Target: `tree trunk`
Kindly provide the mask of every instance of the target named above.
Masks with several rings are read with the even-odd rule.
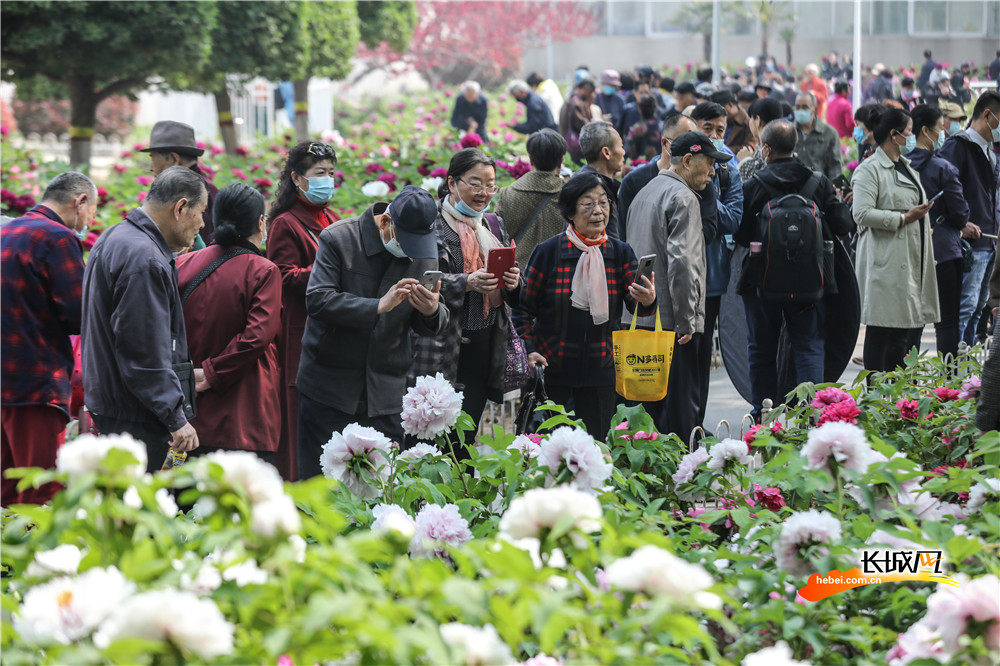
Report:
[[[214,95],[217,108],[217,112],[220,131],[222,137],[226,152],[232,155],[236,154],[237,141],[231,106],[231,99],[227,88],[223,85],[221,88],[214,91]]]
[[[764,58],[769,55],[768,51],[769,39],[769,25],[766,23],[762,23],[761,30],[762,28],[761,39],[761,52]]]
[[[786,42],[786,65],[790,68],[792,64],[792,43],[790,40]]]
[[[295,128],[298,142],[306,141],[310,138],[309,123],[308,88],[309,77],[297,79],[293,81],[295,100]]]
[[[703,34],[703,58],[704,62],[711,63],[712,61],[712,35],[709,31]]]
[[[69,93],[71,108],[70,147],[70,163],[73,168],[88,169],[90,165],[92,144],[92,139],[96,122],[96,108],[101,99],[95,91],[94,81],[93,77],[72,77],[66,83]]]

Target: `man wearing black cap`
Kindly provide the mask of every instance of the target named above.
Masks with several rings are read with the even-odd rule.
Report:
[[[193,128],[186,124],[169,120],[157,122],[152,129],[149,148],[139,150],[150,154],[151,170],[156,177],[164,170],[172,166],[184,166],[201,176],[208,192],[208,201],[203,216],[204,225],[199,235],[206,245],[211,243],[214,237],[213,208],[218,189],[204,172],[198,167],[198,158],[204,153],[204,149],[198,147]]]
[[[438,211],[432,196],[421,188],[407,185],[390,204],[378,201],[360,216],[340,221],[320,233],[318,250],[306,292],[307,319],[297,380],[300,393],[298,442],[300,479],[321,474],[320,455],[331,434],[352,423],[373,427],[396,441],[403,442],[400,414],[407,373],[413,358],[409,332],[435,337],[444,331],[450,314],[439,298],[439,282],[430,291],[419,283],[425,272],[438,269],[438,251],[434,223]]]
[[[675,433],[686,441],[697,424],[701,394],[698,368],[697,341],[704,328],[706,269],[705,246],[698,191],[703,190],[713,181],[716,161],[728,161],[731,155],[718,150],[706,134],[691,131],[680,135],[670,145],[670,168],[660,170],[659,174],[639,192],[630,205],[626,224],[628,241],[638,256],[655,255],[654,269],[657,298],[663,329],[675,331],[677,338],[670,373],[670,391],[662,401],[645,405],[661,433]],[[654,324],[652,316],[639,319],[641,327],[652,329]]]

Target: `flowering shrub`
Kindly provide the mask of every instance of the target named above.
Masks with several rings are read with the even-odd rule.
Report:
[[[0,648],[12,663],[184,662],[255,663],[614,663],[825,664],[987,663],[996,654],[1000,625],[998,528],[1000,434],[979,435],[968,420],[975,406],[967,397],[941,401],[939,388],[958,389],[977,368],[967,361],[954,380],[933,360],[911,359],[906,368],[851,387],[799,386],[796,405],[769,415],[753,437],[753,456],[743,440],[706,438],[692,453],[675,437],[658,435],[642,407],[620,407],[605,443],[586,436],[573,414],[554,404],[539,433],[515,437],[498,429],[473,440],[471,421],[454,406],[459,394],[436,378],[422,378],[403,410],[412,431],[422,431],[427,442],[403,452],[379,432],[353,425],[334,435],[323,456],[329,476],[284,485],[273,469],[248,452],[216,452],[156,476],[141,474],[144,451],[129,438],[79,438],[65,445],[58,470],[15,470],[25,483],[61,482],[66,486],[47,507],[19,506],[3,513]],[[928,582],[869,584],[812,603],[797,594],[809,575],[857,567],[861,549],[873,547],[940,549],[958,588]],[[820,422],[828,406],[855,403],[858,423]],[[904,418],[895,404],[915,400],[918,419]]]

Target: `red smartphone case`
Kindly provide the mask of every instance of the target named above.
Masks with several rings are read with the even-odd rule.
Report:
[[[506,248],[493,248],[488,251],[486,270],[498,279],[502,279],[504,273],[514,266],[515,260],[515,248],[510,247]]]

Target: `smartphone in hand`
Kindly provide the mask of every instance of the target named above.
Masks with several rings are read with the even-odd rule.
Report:
[[[425,271],[422,277],[419,281],[420,285],[431,292],[442,276],[442,271],[432,271]]]
[[[635,282],[642,285],[641,278],[646,277],[652,279],[653,268],[655,263],[656,255],[652,254],[653,255],[645,255],[639,259],[635,278]]]

